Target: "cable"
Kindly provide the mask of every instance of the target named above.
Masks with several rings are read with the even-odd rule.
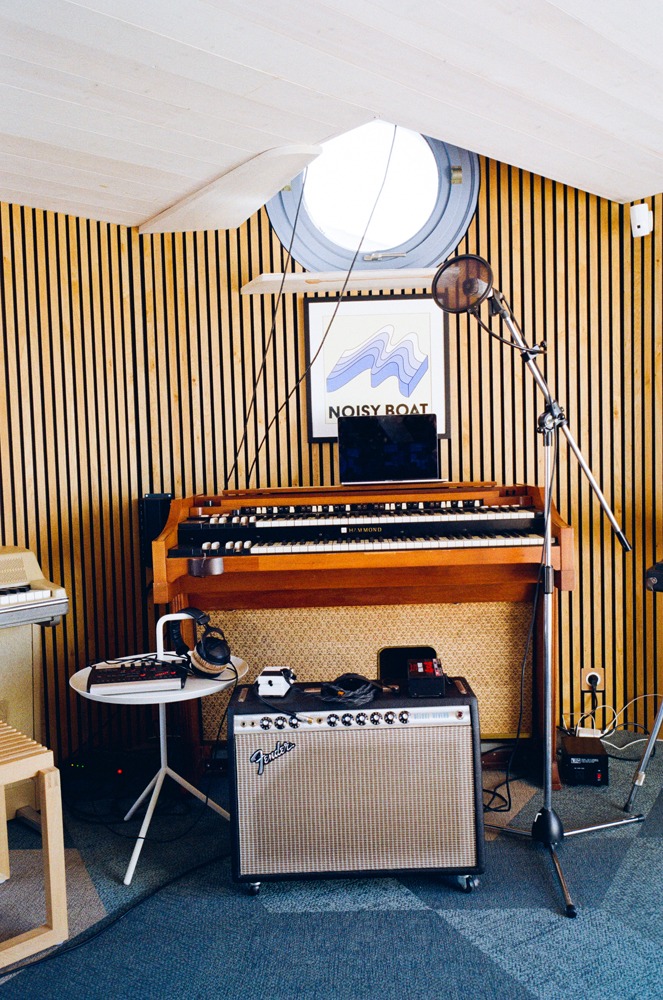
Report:
[[[270,430],[281,412],[286,406],[291,398],[308,375],[320,354],[337,315],[355,265],[386,183],[391,162],[396,138],[396,125],[394,130],[382,181],[358,245],[350,263],[334,309],[324,334],[316,351],[302,373],[286,396],[267,425],[255,450],[253,461],[246,475],[246,482],[249,483],[257,462],[260,451],[267,439]],[[304,184],[303,186],[301,198],[304,192]]]
[[[533,639],[538,603],[540,595],[545,556],[545,551],[542,549],[539,571],[533,601],[532,611],[524,653],[521,663],[520,690],[520,707],[515,740],[505,766],[505,779],[493,789],[484,789],[485,793],[491,795],[489,802],[484,804],[484,812],[511,812],[512,804],[510,785],[512,778],[512,769],[521,738],[524,709],[524,685],[527,660]],[[557,462],[558,436],[554,434],[554,455],[550,467],[550,473],[546,491],[548,500],[544,513],[544,537],[548,530],[552,506],[552,490]],[[504,803],[500,806],[492,806],[497,789],[505,787],[505,795],[500,794],[496,796]]]
[[[286,252],[286,256],[283,267],[283,273],[272,315],[272,322],[258,372],[254,380],[250,402],[244,418],[244,429],[241,439],[236,447],[234,460],[229,472],[225,476],[225,489],[227,489],[230,479],[237,467],[240,452],[246,440],[248,429],[249,418],[254,407],[259,383],[266,365],[268,355],[275,332],[277,316],[284,289],[287,269],[292,259],[292,249],[294,242],[305,189],[306,168],[304,172],[304,180],[298,200],[294,217],[290,241]],[[248,483],[250,476],[246,476],[247,485]]]

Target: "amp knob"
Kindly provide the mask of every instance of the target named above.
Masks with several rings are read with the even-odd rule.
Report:
[[[402,710],[399,714],[398,718],[401,723],[404,724],[408,723],[409,719],[409,712],[406,710]]]
[[[352,725],[354,720],[351,713],[344,713],[341,718],[341,721],[344,726],[348,727]]]
[[[299,718],[296,716],[292,716],[289,720],[289,724],[290,728],[295,729],[299,728]]]
[[[332,712],[327,718],[327,723],[329,727],[336,727],[340,720],[338,715]]]
[[[396,720],[396,713],[392,711],[388,711],[384,713],[384,720],[386,724],[393,725]]]
[[[288,720],[283,716],[278,716],[274,721],[275,728],[279,730],[283,730],[286,726]]]
[[[356,724],[360,726],[365,726],[368,721],[368,715],[364,712],[358,712],[355,718]]]
[[[270,730],[272,723],[270,717],[263,717],[260,721],[260,725],[261,729],[266,730]]]
[[[375,725],[379,725],[382,720],[382,713],[375,711],[370,714],[370,720],[371,724]]]

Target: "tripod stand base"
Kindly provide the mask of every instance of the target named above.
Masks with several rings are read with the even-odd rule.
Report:
[[[531,833],[532,839],[549,847],[553,846],[561,842],[564,838],[564,832],[561,820],[552,808],[546,807],[542,807],[534,820]]]
[[[562,841],[564,837],[563,825],[554,810],[544,806],[537,815],[535,819],[530,832],[485,823],[486,828],[510,836],[528,840],[543,844],[549,851],[562,892],[564,899],[565,908],[564,912],[567,917],[575,917],[578,913],[572,899],[555,849],[556,844]]]
[[[553,809],[543,806],[535,818],[530,832],[486,823],[485,828],[503,834],[540,843],[547,847],[554,865],[563,895],[565,904],[565,916],[574,918],[578,913],[571,897],[555,848],[567,837],[645,821],[643,815],[632,816],[611,822],[565,831],[560,819]]]

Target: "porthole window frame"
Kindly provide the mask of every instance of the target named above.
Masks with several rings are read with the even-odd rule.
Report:
[[[291,255],[305,270],[313,272],[348,271],[352,265],[354,271],[427,268],[437,266],[457,247],[468,229],[476,210],[480,181],[479,159],[476,154],[433,138],[422,136],[429,146],[437,164],[439,183],[435,204],[425,224],[405,242],[381,251],[379,259],[363,259],[371,253],[360,252],[353,265],[354,251],[334,243],[323,233],[308,213],[302,193],[306,171],[299,174],[292,182],[269,201],[266,206],[271,225],[285,249],[292,245]],[[301,201],[298,218],[296,212]]]

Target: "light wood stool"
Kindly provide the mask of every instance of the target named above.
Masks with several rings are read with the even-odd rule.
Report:
[[[36,779],[41,811],[41,825],[45,888],[46,923],[0,943],[0,969],[67,939],[68,933],[62,811],[59,771],[53,765],[53,752],[0,721],[0,883],[8,879],[10,874],[5,795],[5,785],[30,778]]]

